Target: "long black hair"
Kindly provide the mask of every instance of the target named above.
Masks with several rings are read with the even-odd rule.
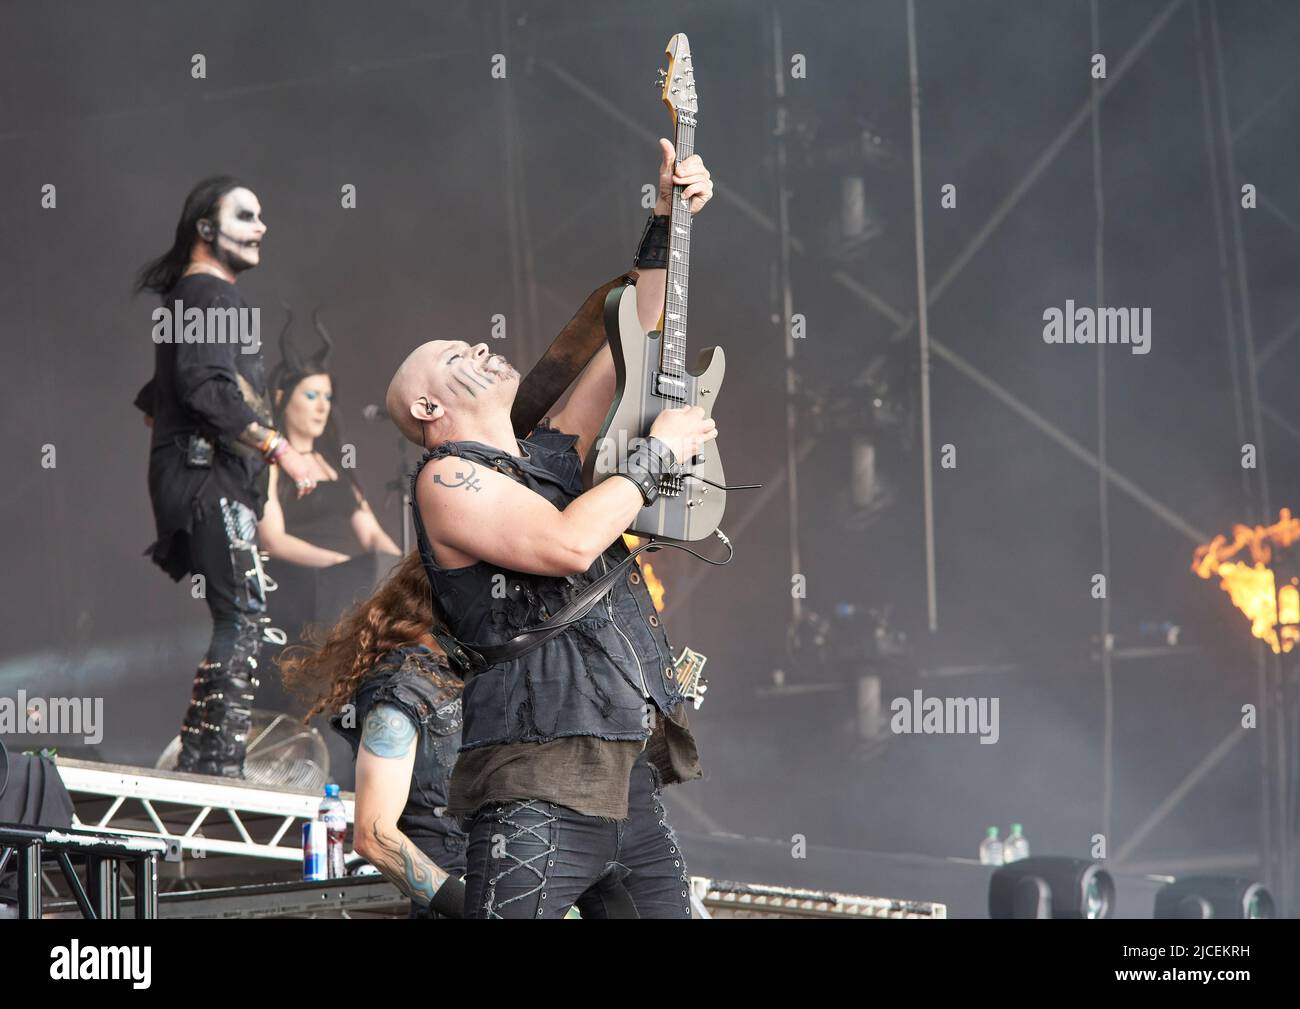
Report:
[[[134,288],[134,292],[151,291],[162,295],[172,289],[182,276],[190,261],[192,248],[197,236],[197,222],[207,217],[217,227],[216,215],[221,200],[232,190],[244,187],[244,183],[232,176],[221,175],[207,178],[197,183],[186,197],[180,218],[177,223],[173,245],[167,252],[147,264],[141,269]]]
[[[333,345],[333,340],[321,320],[319,308],[312,311],[313,325],[321,340],[320,348],[313,354],[304,356],[293,342],[290,332],[293,320],[293,311],[286,305],[287,318],[279,337],[281,360],[273,370],[268,381],[273,413],[273,425],[280,433],[285,431],[284,415],[293,394],[304,379],[317,375],[329,376],[333,386],[333,377],[330,367]],[[330,413],[321,436],[317,441],[318,449],[324,457],[336,463],[341,459],[343,438],[336,418],[338,401],[332,398]],[[278,480],[278,490],[282,505],[296,492],[293,484],[286,480]],[[364,492],[359,481],[351,469],[340,466],[344,478],[364,496]]]

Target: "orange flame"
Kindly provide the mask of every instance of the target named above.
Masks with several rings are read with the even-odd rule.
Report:
[[[636,562],[641,569],[648,589],[657,612],[663,612],[665,589],[663,582],[655,575],[653,567],[650,563],[642,561],[641,556],[637,556]],[[626,532],[623,537],[625,543],[629,549],[634,549],[641,544],[640,538]]]
[[[1222,534],[1196,550],[1191,570],[1203,579],[1220,576],[1220,587],[1230,595],[1233,603],[1251,622],[1251,631],[1254,636],[1268,643],[1275,653],[1291,651],[1300,637],[1300,580],[1293,578],[1279,592],[1276,588],[1273,570],[1268,565],[1272,558],[1273,547],[1288,548],[1300,540],[1300,519],[1293,518],[1289,509],[1281,509],[1279,521],[1269,527],[1234,525],[1231,543]],[[1248,547],[1253,564],[1234,558]]]

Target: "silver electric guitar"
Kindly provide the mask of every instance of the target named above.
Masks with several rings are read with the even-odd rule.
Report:
[[[584,462],[583,475],[588,490],[617,472],[618,461],[637,447],[662,409],[698,405],[711,417],[723,380],[726,359],[720,346],[699,351],[694,368],[686,367],[692,213],[681,199],[682,186],[674,186],[671,215],[671,232],[665,304],[658,331],[643,332],[638,317],[635,286],[615,287],[604,303],[605,325],[616,371],[616,388],[609,412]],[[636,516],[628,530],[643,536],[686,541],[700,540],[712,534],[722,520],[726,497],[724,472],[716,439],[703,445],[699,456],[685,465],[681,476],[661,480],[659,497]],[[680,161],[694,154],[698,107],[689,43],[679,32],[667,43],[667,69],[663,71],[663,97],[674,122],[676,158]]]

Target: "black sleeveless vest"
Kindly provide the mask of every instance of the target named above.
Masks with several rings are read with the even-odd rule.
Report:
[[[585,617],[538,648],[472,676],[464,690],[463,750],[502,743],[543,742],[564,736],[587,735],[613,740],[647,739],[657,719],[684,701],[673,678],[671,645],[636,564]],[[472,467],[492,467],[524,484],[562,510],[583,491],[580,459],[574,447],[577,437],[540,424],[519,446],[526,458],[515,457],[477,441],[449,441],[427,452],[412,477],[411,492],[414,522],[421,556],[435,598],[453,635],[467,644],[500,644],[560,610],[584,587],[630,553],[621,536],[581,576],[555,577],[520,573],[484,562],[450,570],[437,565],[416,504],[415,485],[425,463],[452,454],[472,464],[462,478],[473,481]]]
[[[433,862],[449,872],[464,873],[467,839],[457,820],[445,814],[448,801],[448,780],[455,763],[461,737],[462,713],[459,682],[447,667],[445,658],[418,644],[401,646],[383,656],[353,694],[353,716],[345,720],[341,713],[331,717],[328,724],[349,742],[356,757],[366,719],[376,704],[392,704],[404,712],[418,728],[418,744],[407,801],[397,825]],[[438,685],[427,672],[438,673],[457,685]]]

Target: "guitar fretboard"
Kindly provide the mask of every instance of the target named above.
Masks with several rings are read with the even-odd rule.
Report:
[[[688,287],[692,214],[681,198],[682,186],[674,186],[671,213],[671,223],[662,347],[660,351],[660,369],[665,375],[680,377],[685,374],[686,353],[685,349],[688,318]],[[675,125],[675,142],[676,158],[679,163],[693,154],[696,121],[694,113],[678,112]]]

